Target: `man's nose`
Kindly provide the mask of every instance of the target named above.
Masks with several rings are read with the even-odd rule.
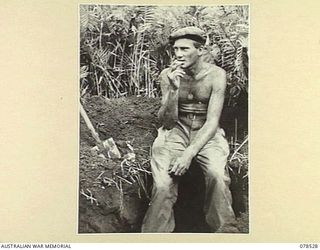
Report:
[[[177,51],[176,49],[176,53],[174,54],[176,54],[176,58],[179,59],[183,57],[183,55],[182,51],[178,49]]]

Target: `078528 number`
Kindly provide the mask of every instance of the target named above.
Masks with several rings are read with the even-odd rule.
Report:
[[[314,249],[318,248],[318,244],[307,244],[304,243],[299,245],[301,247],[299,248],[310,249]]]

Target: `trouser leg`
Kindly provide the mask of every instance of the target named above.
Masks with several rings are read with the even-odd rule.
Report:
[[[168,170],[172,160],[183,152],[184,148],[184,139],[181,134],[181,131],[175,128],[171,130],[163,130],[161,127],[158,131],[158,136],[152,146],[151,168],[153,177],[153,184],[152,195],[150,205],[144,218],[142,226],[142,232],[172,232],[175,226],[173,206],[177,200],[178,190],[178,183],[168,175]]]
[[[197,155],[196,159],[204,173],[205,179],[205,185],[206,189],[204,209],[206,220],[214,233],[228,224],[233,224],[235,221],[235,216],[232,207],[232,197],[229,189],[230,179],[226,168],[227,158],[229,154],[229,147],[228,143],[224,137],[224,133],[222,129],[219,129],[214,138],[209,141]]]

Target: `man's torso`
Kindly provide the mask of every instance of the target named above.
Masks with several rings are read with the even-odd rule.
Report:
[[[211,95],[214,90],[215,79],[218,73],[221,68],[211,64],[203,63],[203,66],[199,73],[193,77],[187,75],[180,79],[179,96],[178,104],[179,116],[179,121],[190,129],[196,130],[201,128],[206,120],[207,116],[207,111],[209,102]]]

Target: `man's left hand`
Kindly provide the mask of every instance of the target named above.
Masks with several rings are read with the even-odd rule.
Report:
[[[191,155],[187,153],[183,153],[181,156],[174,159],[171,164],[171,168],[169,170],[169,174],[173,174],[177,176],[180,176],[185,174],[189,168],[192,160],[192,156]]]

